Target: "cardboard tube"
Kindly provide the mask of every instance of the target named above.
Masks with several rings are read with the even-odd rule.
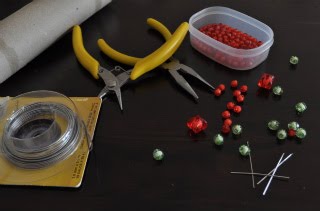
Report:
[[[112,1],[110,0],[34,0],[16,12],[6,18],[0,22],[0,84],[20,69],[37,56],[57,40],[74,25],[80,24],[95,13]]]

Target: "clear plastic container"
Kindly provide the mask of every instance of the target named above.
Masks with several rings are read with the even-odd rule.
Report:
[[[257,66],[267,58],[270,48],[274,42],[273,37],[273,32],[271,28],[265,24],[255,19],[237,11],[224,7],[215,7],[207,8],[193,15],[189,20],[190,28],[190,41],[193,47],[204,55],[221,64],[233,69],[240,70],[248,70]],[[262,46],[252,49],[237,49],[218,41],[204,34],[198,30],[201,27],[208,24],[220,23],[228,25],[250,35],[263,42]]]

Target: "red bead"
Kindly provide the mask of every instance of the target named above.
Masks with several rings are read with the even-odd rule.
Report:
[[[239,96],[240,94],[241,96],[241,91],[239,90],[234,90],[233,95],[235,97]]]
[[[266,73],[264,73],[261,77],[259,81],[258,82],[258,86],[262,88],[270,90],[272,88],[272,84],[274,79],[274,76]]]
[[[230,126],[226,125],[223,125],[221,131],[222,133],[227,134],[230,132]]]
[[[187,127],[193,131],[193,132],[197,134],[198,133],[199,133],[207,128],[207,121],[198,115],[195,116],[189,119],[187,123]]]
[[[220,96],[222,92],[219,88],[216,88],[214,91],[214,95],[216,96]]]
[[[222,117],[225,119],[230,118],[231,115],[229,111],[227,110],[226,110],[222,112]]]
[[[232,120],[229,118],[224,120],[224,125],[226,125],[231,126],[232,124]]]
[[[217,87],[222,91],[226,90],[225,89],[225,85],[223,84],[221,84]]]
[[[289,129],[288,132],[288,136],[290,137],[294,137],[296,135],[296,131],[292,129]]]
[[[231,85],[232,88],[236,88],[238,85],[238,81],[236,80],[232,80],[230,85]]]
[[[248,86],[244,85],[243,84],[240,88],[240,90],[242,93],[246,93],[248,89]]]
[[[236,105],[233,110],[235,113],[240,113],[242,110],[241,106],[237,105]]]
[[[234,102],[228,102],[227,105],[227,109],[232,110],[234,108],[235,104]]]
[[[243,102],[245,98],[244,95],[238,95],[237,98],[237,102],[241,103],[242,102]]]

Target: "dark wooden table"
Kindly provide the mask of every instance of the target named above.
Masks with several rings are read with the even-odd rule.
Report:
[[[160,69],[155,70],[126,86],[122,91],[124,109],[122,113],[114,96],[103,103],[94,139],[94,148],[91,152],[82,186],[78,189],[0,186],[0,210],[171,210],[319,210],[320,188],[319,171],[320,151],[319,133],[320,101],[318,90],[319,79],[320,15],[320,2],[316,0],[301,1],[295,0],[262,0],[258,1],[240,0],[195,1],[191,0],[162,1],[148,0],[116,0],[82,24],[85,44],[89,52],[100,61],[102,66],[111,67],[118,64],[100,53],[96,43],[97,39],[103,37],[115,48],[132,55],[145,56],[161,45],[163,41],[157,33],[149,29],[146,23],[147,17],[153,17],[164,23],[170,30],[174,30],[181,22],[188,21],[192,14],[210,6],[226,6],[247,14],[269,25],[274,30],[275,40],[267,60],[257,67],[249,71],[235,71],[218,64],[205,57],[192,48],[187,38],[174,56],[193,68],[213,85],[223,83],[227,85],[226,93],[219,98],[215,98],[203,85],[187,76],[188,80],[200,97],[199,103],[195,103],[191,97],[178,87],[166,72]],[[103,85],[91,77],[76,60],[71,43],[71,32],[70,32],[13,76],[0,85],[0,96],[15,96],[25,92],[36,90],[53,90],[69,96],[97,96]],[[233,96],[228,84],[234,79],[250,87],[240,116],[232,117],[233,121],[242,125],[244,129],[241,138],[235,139],[229,134],[222,149],[215,147],[212,143],[213,136],[219,132],[222,124],[221,113]],[[256,172],[268,172],[275,166],[282,153],[294,153],[293,157],[279,169],[278,174],[292,177],[287,181],[273,180],[266,197],[262,195],[266,182],[253,189],[250,176],[231,175],[229,171],[250,171],[249,159],[244,159],[239,155],[238,148],[247,141],[251,143],[253,164]],[[298,121],[309,133],[303,141],[286,140],[280,145],[274,135],[267,130],[266,124],[271,119],[278,119],[284,128],[289,121]],[[275,98],[271,93],[258,93],[257,80],[265,72],[275,75],[275,83],[283,87],[284,93],[281,99]],[[195,138],[190,137],[185,122],[198,113],[208,121],[208,128],[203,134]],[[1,0],[0,5],[0,18],[4,18],[30,1],[19,1]],[[303,100],[308,106],[308,110],[301,116],[295,115],[294,104]],[[162,149],[165,154],[165,160],[160,164],[155,162],[152,157],[152,151],[156,148]],[[289,66],[289,57],[296,54],[301,61],[295,69]]]

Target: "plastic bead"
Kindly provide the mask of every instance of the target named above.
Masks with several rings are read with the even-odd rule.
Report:
[[[187,123],[187,127],[193,131],[193,132],[197,134],[198,133],[199,133],[207,128],[207,121],[198,115],[196,116],[195,116],[189,119]]]
[[[236,99],[238,100],[236,101],[240,103],[243,102],[245,98],[244,95],[238,95]]]
[[[238,81],[236,80],[232,80],[230,85],[231,85],[232,88],[236,88],[238,85]]]
[[[164,158],[164,154],[161,150],[157,149],[156,148],[153,152],[153,158],[158,161],[162,160]]]
[[[223,125],[221,131],[222,133],[227,134],[230,132],[230,126],[226,125]]]
[[[280,123],[276,120],[272,120],[268,122],[268,128],[271,130],[278,130],[280,125]]]
[[[233,134],[238,135],[240,135],[242,132],[242,126],[237,124],[238,125],[234,125],[232,128],[232,130]]]
[[[231,126],[232,124],[232,120],[229,118],[224,120],[224,125],[226,125]]]
[[[218,97],[219,96],[220,96],[222,92],[221,89],[217,88],[214,90],[214,95]]]
[[[225,119],[230,118],[231,115],[229,111],[227,110],[226,110],[222,112],[222,117]]]
[[[278,95],[279,96],[283,94],[283,90],[282,87],[278,86],[275,86],[273,89],[273,93],[274,95]]]
[[[223,84],[221,84],[217,87],[222,91],[226,90],[225,89],[225,85]]]
[[[298,128],[296,132],[296,136],[301,139],[305,138],[307,134],[306,130],[303,128]]]
[[[243,85],[240,87],[240,91],[243,93],[246,93],[248,89],[248,86],[247,85]]]
[[[240,95],[241,95],[241,91],[239,90],[234,90],[233,92],[233,96],[236,97]]]
[[[300,59],[296,56],[291,56],[289,62],[290,60],[290,63],[294,65],[298,64],[299,60]]]
[[[241,106],[237,105],[233,107],[235,108],[232,110],[236,113],[240,113],[242,110]]]
[[[287,132],[285,130],[281,129],[277,132],[277,137],[279,140],[283,140],[283,139],[287,138]]]
[[[216,145],[222,145],[224,143],[224,139],[222,135],[218,134],[214,136],[213,140]]]
[[[227,109],[232,110],[234,108],[235,104],[234,102],[228,102],[227,105]]]
[[[261,77],[259,81],[258,80],[258,85],[261,89],[262,88],[270,90],[272,87],[273,82],[274,78],[274,76],[270,74],[264,73]]]
[[[289,129],[288,131],[288,135],[289,137],[293,137],[296,136],[296,131],[292,129]]]
[[[250,149],[247,145],[242,145],[239,147],[239,151],[242,156],[248,156],[249,155],[251,150]]]
[[[303,102],[300,102],[296,104],[295,107],[296,111],[300,113],[302,113],[307,109],[307,105]]]
[[[299,124],[297,122],[293,121],[293,122],[288,123],[288,129],[293,129],[295,131],[299,128]]]

